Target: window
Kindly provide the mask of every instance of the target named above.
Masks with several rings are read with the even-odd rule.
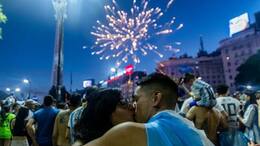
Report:
[[[251,48],[251,44],[249,42],[247,45],[247,48]]]
[[[228,54],[229,52],[229,50],[227,49],[225,49],[225,53]]]
[[[238,53],[235,53],[235,58],[237,58],[238,57]]]
[[[232,75],[230,75],[229,78],[231,81],[233,79]]]
[[[229,66],[231,66],[231,63],[229,62],[226,64]]]
[[[236,60],[235,63],[236,66],[240,65],[239,64],[239,60]]]
[[[253,52],[251,48],[248,50],[248,54],[251,55],[253,54]]]
[[[244,50],[241,52],[241,56],[244,56],[245,55],[245,51]]]

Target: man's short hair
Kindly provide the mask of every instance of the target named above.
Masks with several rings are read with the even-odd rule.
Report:
[[[165,91],[166,94],[168,94],[166,98],[170,99],[171,103],[168,104],[172,104],[172,102],[176,103],[177,99],[178,91],[178,87],[176,83],[169,77],[160,73],[153,73],[145,77],[136,84],[139,86],[144,87],[148,86],[147,87],[152,90],[153,89],[149,87],[155,86],[155,87],[161,89],[159,90]]]
[[[51,106],[53,104],[54,100],[54,98],[50,95],[48,95],[44,97],[44,103],[42,103],[46,106]]]
[[[227,85],[222,84],[222,85],[217,86],[216,91],[219,95],[222,95],[227,93],[229,88]]]
[[[191,81],[191,80],[195,80],[196,79],[195,75],[194,75],[190,73],[186,73],[184,77],[184,83],[187,83]]]
[[[72,94],[69,100],[69,105],[75,107],[79,106],[81,103],[81,95],[79,94]]]

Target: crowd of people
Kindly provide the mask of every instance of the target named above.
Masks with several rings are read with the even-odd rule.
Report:
[[[37,104],[34,100],[29,100],[19,103],[14,100],[6,99],[0,102],[0,146],[82,146],[175,146],[184,146],[188,145],[201,146],[243,146],[260,144],[260,118],[259,114],[260,104],[260,91],[257,92],[248,90],[230,96],[228,86],[224,85],[220,85],[215,89],[209,84],[191,74],[187,74],[177,83],[167,76],[159,73],[153,73],[139,80],[132,97],[123,97],[120,89],[100,88],[95,87],[86,89],[86,91],[83,95],[75,93],[71,94],[64,104],[58,103],[52,96],[48,95],[44,97],[42,105]]]

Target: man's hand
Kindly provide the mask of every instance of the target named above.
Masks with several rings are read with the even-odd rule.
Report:
[[[31,138],[33,143],[33,146],[38,146],[35,135],[35,130],[34,125],[35,121],[32,117],[31,119],[29,119],[28,123],[26,125],[26,129],[28,133],[28,134]]]
[[[248,143],[248,146],[260,146],[260,144],[255,144],[255,143],[251,141],[252,142]]]

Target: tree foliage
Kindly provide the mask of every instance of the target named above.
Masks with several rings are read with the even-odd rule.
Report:
[[[239,67],[238,67],[237,71],[240,73],[236,76],[235,81],[237,85],[244,85],[249,84],[256,85],[260,85],[260,49],[256,54],[252,56],[243,64]]]
[[[0,24],[5,23],[6,23],[7,19],[6,15],[3,13],[2,5],[0,3]],[[2,29],[0,26],[0,39],[2,39]]]

